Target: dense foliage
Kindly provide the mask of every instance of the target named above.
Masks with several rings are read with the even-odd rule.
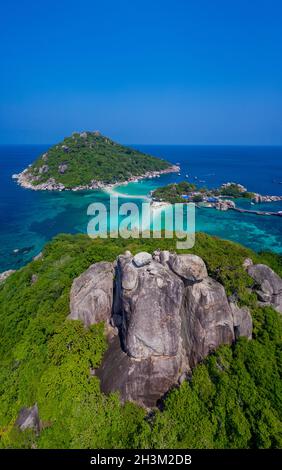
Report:
[[[168,394],[162,411],[158,410],[148,417],[143,409],[131,403],[120,405],[117,393],[106,396],[101,393],[98,379],[91,372],[100,362],[107,346],[102,323],[86,330],[79,321],[68,321],[70,288],[73,279],[95,261],[111,260],[128,248],[134,253],[142,250],[152,251],[157,248],[175,250],[175,243],[172,239],[91,240],[85,236],[60,235],[47,245],[41,259],[32,262],[8,278],[0,287],[0,447],[85,448],[112,448],[137,447],[160,448],[179,447],[198,448],[281,447],[282,388],[281,383],[282,362],[281,357],[281,316],[270,308],[257,308],[255,295],[248,291],[253,282],[242,268],[242,262],[246,257],[271,265],[281,276],[282,272],[281,256],[266,253],[258,255],[239,245],[198,233],[195,247],[191,251],[200,255],[206,262],[209,274],[223,283],[228,294],[236,296],[239,302],[250,306],[254,323],[254,338],[251,342],[241,338],[233,347],[222,347],[202,364],[196,367],[190,380]],[[20,432],[14,424],[21,407],[34,405],[38,404],[42,428],[39,436],[30,431]]]
[[[54,178],[57,183],[61,183],[67,188],[71,188],[75,186],[90,184],[92,180],[108,183],[122,182],[133,176],[143,175],[147,172],[156,171],[166,169],[169,165],[166,161],[140,152],[134,149],[123,146],[113,141],[97,132],[85,132],[81,133],[75,133],[70,137],[66,137],[63,141],[52,147],[35,161],[28,171],[35,178],[34,185],[46,182],[49,178]]]
[[[196,186],[191,183],[184,181],[180,183],[173,183],[166,186],[160,187],[153,191],[153,198],[157,200],[170,202],[171,203],[179,203],[183,202],[183,195],[188,195],[192,192],[196,190]]]
[[[220,188],[218,190],[221,195],[223,195],[236,198],[241,197],[252,199],[254,197],[254,193],[249,192],[245,190],[242,190],[239,185],[235,183],[232,183],[227,186],[224,186]]]
[[[233,183],[227,186],[223,186],[219,188],[214,189],[210,189],[203,187],[197,187],[195,184],[184,181],[179,183],[173,183],[166,186],[160,187],[153,191],[153,197],[155,200],[164,201],[172,203],[181,203],[185,202],[185,196],[191,196],[190,201],[197,203],[203,201],[203,196],[210,197],[226,196],[234,198],[238,198],[241,197],[251,199],[254,197],[254,194],[247,191],[243,191],[240,189],[240,185]]]

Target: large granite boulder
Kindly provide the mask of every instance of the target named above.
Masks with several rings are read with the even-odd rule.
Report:
[[[241,335],[251,340],[252,336],[253,324],[251,314],[248,308],[244,306],[240,308],[236,303],[230,301],[231,312],[232,310],[233,319],[234,331],[235,339],[238,339]]]
[[[201,282],[186,287],[185,292],[185,296],[182,311],[182,333],[190,367],[193,367],[212,351],[222,344],[231,344],[234,339],[233,318],[231,309],[223,286],[213,279],[208,277]]]
[[[103,320],[115,327],[115,335],[111,335],[109,348],[97,373],[101,381],[101,388],[104,393],[119,391],[122,401],[130,400],[151,408],[172,387],[176,384],[200,361],[222,344],[230,344],[239,336],[251,337],[252,327],[250,312],[245,308],[239,308],[235,303],[230,305],[223,286],[209,277],[204,261],[196,255],[183,254],[179,255],[158,250],[152,256],[144,251],[134,256],[128,251],[118,257],[116,263],[96,263],[74,281],[71,291],[71,311],[70,318],[80,318],[86,326]]]
[[[253,279],[255,283],[254,287],[260,301],[264,303],[272,305],[278,312],[282,313],[282,280],[272,269],[267,266],[263,264],[251,264],[246,268],[248,273]]]
[[[86,327],[101,321],[110,322],[112,312],[113,296],[113,290],[114,268],[113,263],[105,262],[100,262],[90,266],[85,272],[73,281],[70,296],[70,313],[69,318],[74,320],[77,319],[81,320]]]
[[[150,263],[152,260],[152,255],[146,252],[140,252],[133,257],[133,261],[136,266],[139,267],[146,266],[144,265],[150,264]]]
[[[180,312],[184,288],[182,280],[166,267],[157,262],[153,261],[147,264],[148,257],[142,256],[146,260],[146,264],[141,263],[139,268],[136,264],[136,257],[124,256],[119,258],[117,272],[117,284],[121,287],[119,291],[119,302],[122,319],[122,337],[125,350],[129,356],[136,358],[147,358],[153,356],[175,356],[179,348],[181,321]]]
[[[170,254],[168,262],[169,266],[172,270],[175,273],[182,278],[186,280],[194,282],[198,281],[202,281],[204,279],[208,276],[207,270],[204,262],[199,256],[191,254],[179,254],[181,255],[174,254]]]
[[[101,381],[101,389],[106,393],[118,390],[122,400],[130,400],[151,408],[171,387],[177,383],[179,376],[189,368],[186,354],[182,347],[181,328],[181,308],[184,290],[184,285],[181,279],[165,266],[143,253],[139,256],[134,257],[129,253],[118,257],[115,283],[114,324],[119,327],[120,336],[113,339],[97,374]]]

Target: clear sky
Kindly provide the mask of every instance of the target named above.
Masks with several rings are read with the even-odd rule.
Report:
[[[282,144],[282,0],[125,0],[10,0],[1,3],[0,49],[1,54],[0,93],[0,143],[52,143],[77,130],[97,130],[122,143],[207,144]]]

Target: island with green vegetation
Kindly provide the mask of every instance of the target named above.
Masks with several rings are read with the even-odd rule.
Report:
[[[172,203],[183,202],[188,199],[192,202],[199,202],[206,201],[210,198],[214,200],[221,197],[229,197],[234,198],[241,197],[253,199],[254,193],[249,193],[244,186],[234,183],[225,183],[220,188],[210,189],[203,187],[198,187],[194,184],[189,182],[183,181],[184,182],[170,184],[166,186],[157,188],[152,194],[154,200],[164,201]]]
[[[38,190],[72,190],[95,189],[118,183],[129,182],[137,179],[156,176],[160,174],[178,171],[178,167],[171,164],[165,160],[145,154],[137,150],[119,144],[104,136],[98,131],[92,132],[74,132],[70,137],[66,137],[63,141],[53,146],[20,174],[16,174],[12,177],[18,180],[19,184],[26,188]]]
[[[152,199],[152,208],[164,207],[166,203],[174,204],[175,203],[181,203],[183,204],[191,202],[199,205],[199,207],[214,208],[218,210],[225,211],[230,209],[242,212],[253,213],[259,215],[271,215],[282,216],[282,212],[276,212],[253,210],[238,208],[233,199],[242,198],[249,199],[254,204],[265,202],[276,202],[282,200],[282,196],[264,196],[253,192],[249,192],[242,184],[230,182],[222,184],[219,188],[211,189],[203,187],[197,187],[195,184],[185,181],[178,183],[174,183],[158,188],[151,193]]]
[[[230,448],[282,448],[282,380],[282,348],[281,287],[282,263],[281,256],[269,253],[258,254],[237,244],[203,234],[197,234],[195,248],[176,254],[173,239],[102,239],[92,240],[83,235],[59,235],[46,245],[44,251],[25,267],[4,277],[0,285],[0,318],[1,324],[0,361],[0,448],[146,448]],[[199,303],[197,314],[205,312],[201,322],[202,334],[191,339],[198,342],[189,358],[191,367],[155,406],[145,407],[128,397],[121,400],[122,393],[136,393],[135,387],[150,386],[150,380],[136,381],[134,374],[125,376],[123,369],[115,370],[116,357],[109,355],[111,334],[119,318],[107,322],[107,298],[113,293],[107,280],[113,277],[113,265],[124,272],[124,297],[133,292],[136,299],[127,305],[135,315],[135,305],[147,300],[135,286],[135,276],[143,276],[155,290],[148,290],[148,296],[155,296],[150,308],[150,326],[138,323],[151,338],[159,338],[159,330],[152,328],[158,314],[153,302],[170,294],[171,285],[175,287],[174,295],[186,292],[187,301],[184,307],[194,311],[195,301]],[[165,341],[155,345],[154,355],[162,345],[169,360],[176,358],[174,347],[178,325],[170,331],[169,315],[161,317],[160,332],[167,326],[171,336],[164,336]],[[128,380],[128,387],[118,391],[104,390],[103,377],[106,363],[118,389],[121,380]],[[226,341],[195,364],[204,342],[226,337]],[[151,368],[146,366],[148,358],[135,360],[123,353],[124,368],[142,365],[142,374],[150,374]],[[95,302],[95,287],[104,287],[104,302]],[[179,309],[179,304],[163,303],[163,308]],[[96,318],[86,317],[83,313],[91,308]],[[192,315],[184,317],[191,320],[190,328],[197,328]],[[134,347],[127,336],[126,348]],[[149,351],[147,341],[140,353]],[[167,368],[159,379],[166,380]],[[191,279],[185,287],[184,278]],[[214,301],[218,314],[214,314]]]

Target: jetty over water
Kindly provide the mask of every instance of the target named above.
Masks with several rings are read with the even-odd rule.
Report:
[[[242,213],[246,213],[258,215],[271,216],[278,216],[282,217],[282,212],[266,211],[251,210],[235,207],[230,207],[229,210],[233,210]]]

